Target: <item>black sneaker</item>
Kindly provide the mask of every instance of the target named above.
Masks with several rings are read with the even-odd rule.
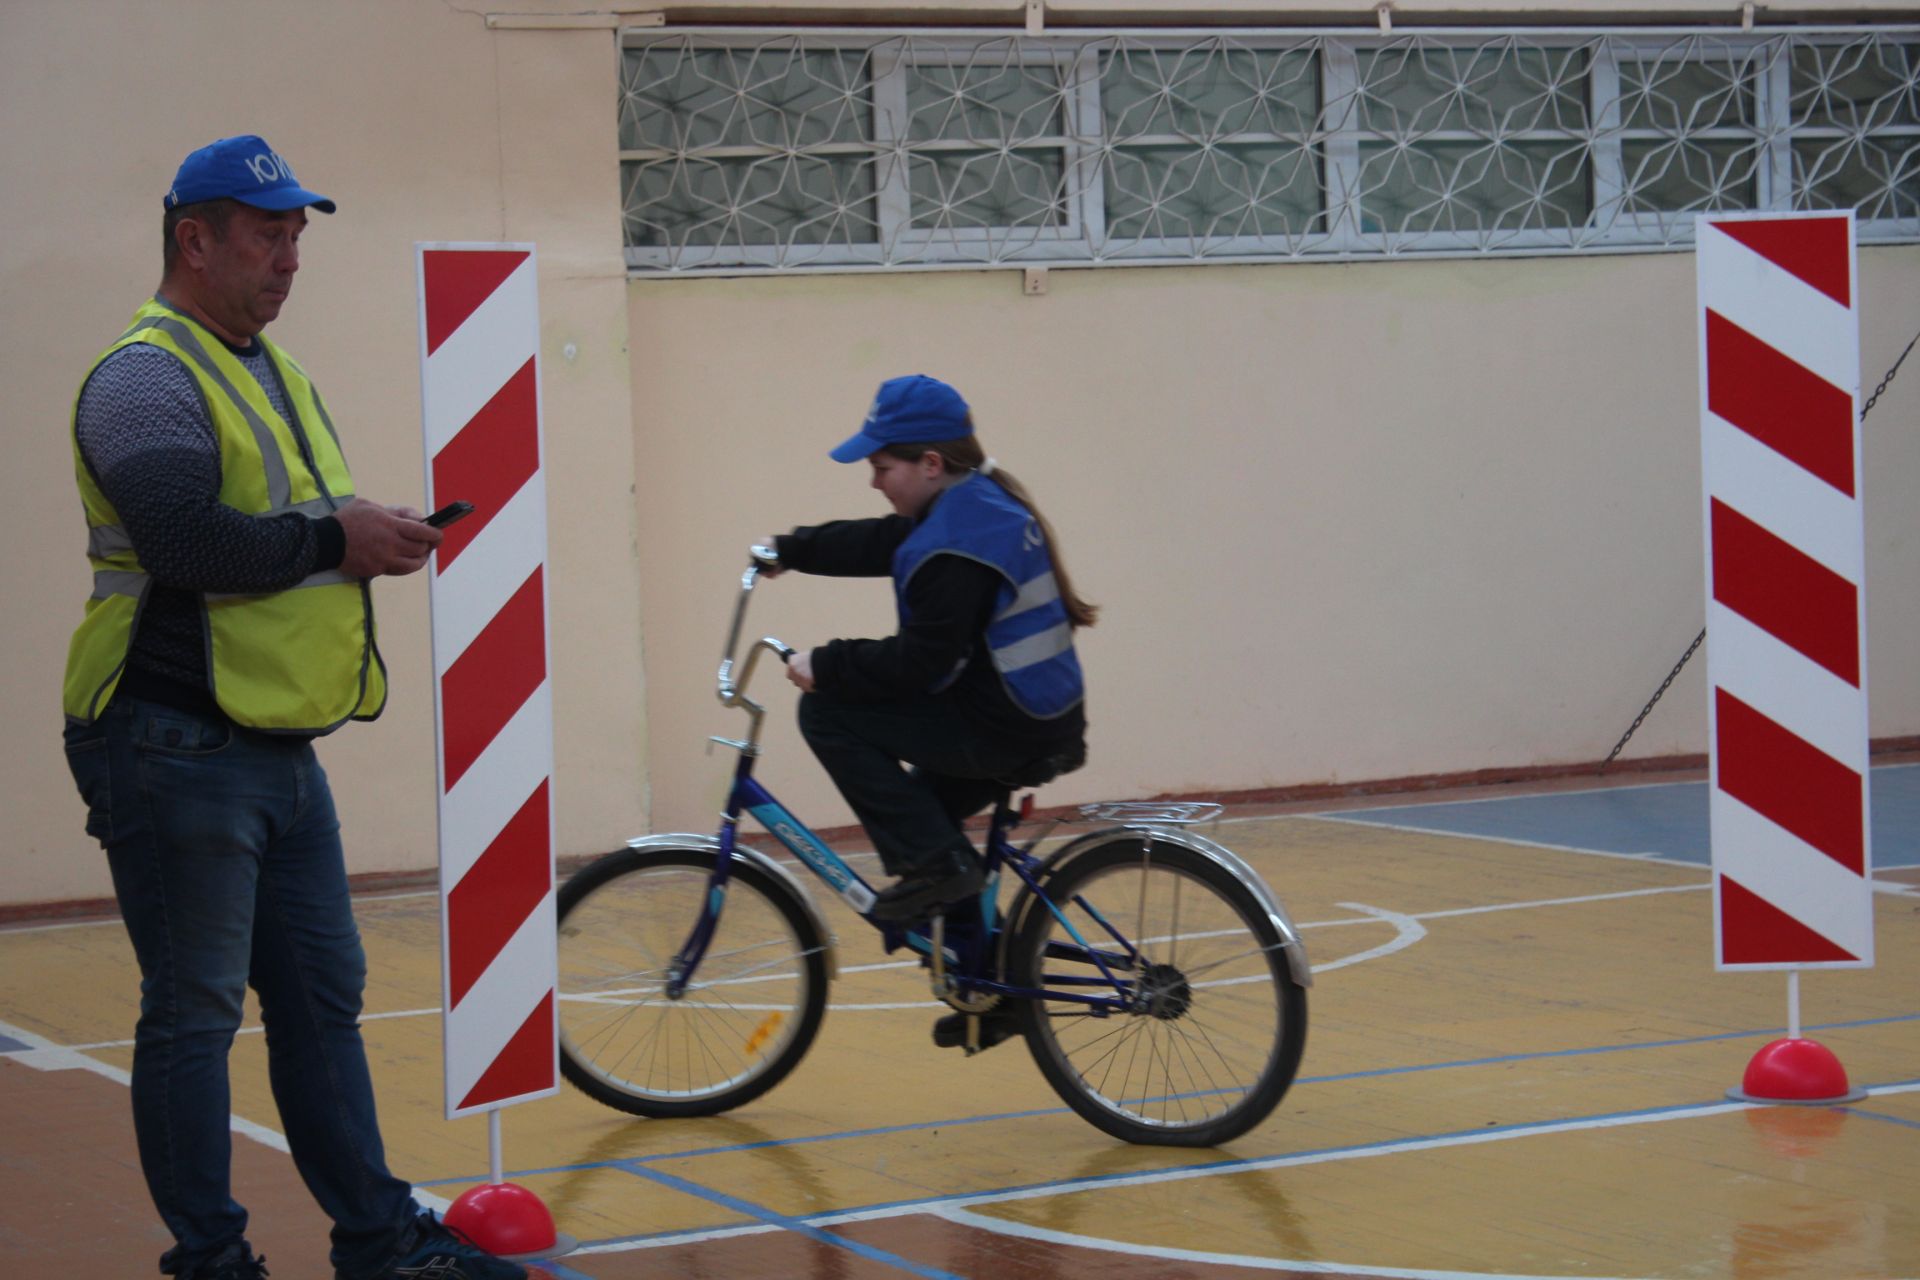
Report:
[[[1014,1012],[1009,1009],[997,1008],[979,1016],[978,1049],[982,1051],[1020,1034]],[[939,1047],[956,1048],[967,1048],[968,1014],[954,1011],[935,1020],[932,1031],[933,1042]]]
[[[161,1258],[160,1267],[162,1274],[179,1277],[183,1280],[263,1280],[268,1274],[264,1256],[255,1257],[246,1241],[242,1240],[228,1246],[190,1269],[181,1270],[179,1260],[180,1249],[178,1245]]]
[[[970,850],[950,849],[905,874],[897,883],[876,894],[869,916],[876,920],[894,922],[923,918],[932,908],[977,894],[985,885],[984,869]]]
[[[526,1268],[488,1253],[448,1227],[431,1213],[421,1213],[402,1239],[397,1257],[374,1276],[373,1280],[527,1280],[529,1274]]]

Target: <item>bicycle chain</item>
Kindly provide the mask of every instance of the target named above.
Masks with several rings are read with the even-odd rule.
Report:
[[[1706,638],[1706,629],[1704,626],[1699,633],[1600,765],[1598,771],[1602,771],[1615,760],[1638,729]],[[1863,422],[1896,376],[1907,357],[1920,342],[1920,333],[1916,333],[1862,406],[1859,415],[1859,422]]]

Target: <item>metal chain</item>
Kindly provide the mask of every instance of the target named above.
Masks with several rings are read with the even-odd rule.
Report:
[[[1863,405],[1859,417],[1862,422],[1895,377],[1904,361],[1920,340],[1920,333],[1917,333]]]
[[[1699,633],[1615,745],[1601,765],[1602,769],[1611,764],[1640,726],[1706,638],[1706,630],[1704,626]]]
[[[1599,767],[1603,771],[1615,760],[1707,637],[1704,626],[1612,749]],[[1862,423],[1893,380],[1907,357],[1920,341],[1920,333],[1916,333],[1860,409],[1859,418]]]

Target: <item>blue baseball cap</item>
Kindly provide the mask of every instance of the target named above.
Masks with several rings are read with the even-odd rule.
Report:
[[[933,377],[918,374],[895,378],[882,383],[860,431],[832,450],[829,456],[841,463],[855,463],[892,444],[941,442],[971,435],[973,428],[967,403],[953,387]]]
[[[180,166],[171,188],[164,200],[164,209],[227,197],[257,208],[278,212],[309,206],[331,215],[336,209],[335,201],[301,187],[288,163],[259,136],[245,135],[221,139],[189,154]]]

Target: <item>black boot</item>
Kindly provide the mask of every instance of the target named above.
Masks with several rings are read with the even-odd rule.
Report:
[[[897,883],[878,893],[869,914],[872,919],[884,921],[909,921],[925,917],[932,908],[976,894],[984,887],[985,877],[979,861],[970,848],[950,847],[919,866],[909,869]]]

